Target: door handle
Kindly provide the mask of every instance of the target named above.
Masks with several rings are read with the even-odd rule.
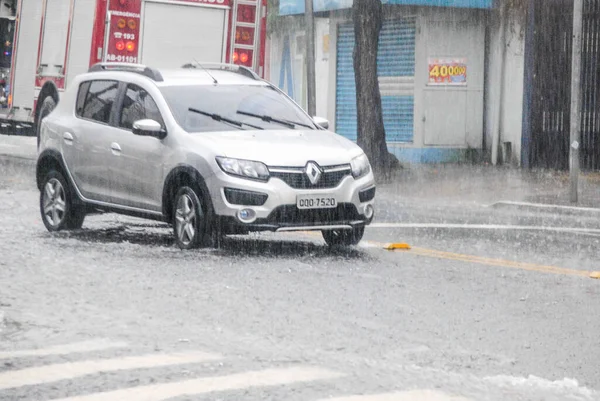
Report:
[[[118,155],[121,153],[121,148],[119,144],[114,142],[112,142],[110,147],[113,154]]]
[[[66,144],[71,145],[73,144],[74,138],[72,134],[68,132],[64,132],[66,133],[63,133],[63,138]]]

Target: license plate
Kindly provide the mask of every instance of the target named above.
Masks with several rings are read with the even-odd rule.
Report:
[[[337,207],[337,201],[335,197],[330,195],[303,195],[297,197],[297,207],[300,209],[314,209],[333,208]]]

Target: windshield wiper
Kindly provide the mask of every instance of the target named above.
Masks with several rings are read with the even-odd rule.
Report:
[[[248,116],[258,118],[266,122],[273,122],[281,124],[293,129],[297,125],[303,126],[311,129],[315,128],[307,124],[302,123],[283,119],[279,119],[266,115],[262,115],[248,112],[239,110],[236,113]]]
[[[211,118],[216,121],[227,123],[235,126],[242,129],[243,125],[246,125],[256,129],[263,130],[264,128],[246,123],[240,121],[227,118],[215,113],[211,113],[203,111],[193,108],[188,108],[189,111],[192,112],[210,117]]]

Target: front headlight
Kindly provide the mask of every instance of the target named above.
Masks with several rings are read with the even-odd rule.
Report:
[[[216,160],[223,171],[231,175],[252,179],[267,181],[269,178],[269,171],[265,164],[255,161],[237,159],[222,157],[217,157]]]
[[[367,174],[371,171],[371,167],[367,157],[363,152],[363,154],[355,158],[351,161],[352,173],[355,179],[361,178]]]

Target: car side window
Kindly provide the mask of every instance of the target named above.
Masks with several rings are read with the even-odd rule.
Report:
[[[133,84],[129,84],[127,87],[120,116],[119,126],[123,128],[131,130],[135,121],[146,119],[151,119],[157,121],[164,129],[164,123],[157,105],[151,96],[145,89]]]
[[[89,119],[103,123],[108,124],[110,120],[111,111],[117,94],[119,85],[118,81],[100,80],[90,82],[89,87],[82,110],[81,116],[84,118]]]
[[[89,91],[90,83],[89,81],[82,83],[79,88],[76,105],[76,115],[80,117],[82,117],[85,103],[88,92]]]

